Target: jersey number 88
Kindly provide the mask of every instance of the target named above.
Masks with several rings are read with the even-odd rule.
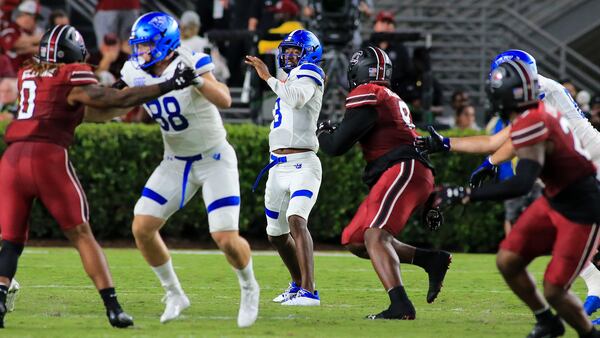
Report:
[[[169,131],[171,128],[176,131],[181,131],[185,129],[189,126],[189,122],[181,113],[181,109],[179,104],[175,97],[167,96],[162,99],[162,103],[157,99],[147,102],[146,105],[148,109],[151,113],[151,117],[158,123],[163,130]],[[162,115],[163,109],[166,113],[166,117]]]

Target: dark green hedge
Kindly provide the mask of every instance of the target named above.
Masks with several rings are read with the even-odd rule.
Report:
[[[70,150],[70,156],[86,192],[90,207],[92,225],[98,238],[105,239],[131,238],[130,226],[133,207],[145,182],[162,157],[163,150],[160,132],[156,125],[110,124],[84,124],[78,128],[76,140]],[[323,169],[323,181],[317,204],[311,215],[310,228],[315,240],[331,242],[337,242],[342,229],[351,218],[367,190],[360,179],[364,163],[357,148],[342,157],[332,158],[320,153]],[[401,235],[401,239],[409,243],[475,252],[494,250],[501,237],[502,206],[498,204],[482,204],[456,208],[446,213],[446,226],[434,234],[424,229],[413,219]],[[228,137],[238,156],[242,195],[240,226],[243,233],[264,237],[264,219],[263,198],[265,178],[256,193],[252,193],[250,188],[258,172],[268,161],[268,128],[251,125],[227,125]],[[208,238],[206,213],[199,193],[185,209],[175,214],[164,228],[164,235],[189,239]],[[472,169],[478,165],[482,156],[450,155],[437,155],[433,157],[437,170],[436,182],[459,183],[464,184]],[[31,238],[60,238],[61,234],[43,207],[35,206],[31,219]],[[0,125],[0,136],[4,134],[5,125]],[[6,145],[0,143],[0,153]]]

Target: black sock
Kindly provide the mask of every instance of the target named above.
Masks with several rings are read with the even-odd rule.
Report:
[[[105,306],[107,310],[114,310],[119,309],[121,308],[117,298],[116,292],[113,286],[109,288],[106,288],[98,291],[100,294]]]
[[[5,304],[6,303],[6,299],[9,287],[6,285],[0,285],[0,302],[1,304]]]
[[[427,271],[430,265],[431,258],[433,257],[436,252],[431,250],[425,249],[416,248],[412,264],[421,267]]]
[[[405,303],[409,300],[405,290],[403,286],[401,285],[391,289],[388,291],[388,295],[390,299],[392,305],[398,304]]]
[[[596,327],[592,327],[592,330],[585,334],[580,334],[579,337],[582,338],[593,338],[597,332],[598,331],[594,328]]]
[[[535,315],[537,321],[541,323],[553,321],[555,318],[550,308],[549,308],[544,311]]]

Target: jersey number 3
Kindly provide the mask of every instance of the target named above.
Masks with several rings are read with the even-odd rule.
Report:
[[[33,81],[23,81],[21,88],[20,94],[19,105],[19,109],[17,119],[29,119],[33,116],[35,104],[34,102],[36,95],[36,83]]]
[[[171,128],[176,131],[181,131],[185,129],[189,126],[189,122],[181,113],[181,109],[178,101],[173,96],[167,96],[162,99],[162,103],[157,99],[147,102],[146,105],[150,111],[152,117],[160,126],[164,131],[169,131]],[[166,117],[162,115],[163,109],[166,113]]]

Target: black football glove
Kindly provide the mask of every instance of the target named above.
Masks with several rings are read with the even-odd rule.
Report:
[[[336,130],[337,126],[332,124],[330,120],[319,122],[316,133],[318,137],[320,135],[323,133],[328,133],[328,134],[332,133]]]
[[[423,153],[430,154],[440,152],[446,152],[450,151],[450,139],[442,136],[437,132],[433,126],[429,125],[427,129],[430,135],[431,136],[419,136],[415,139],[414,144],[418,151]]]
[[[435,231],[439,229],[443,225],[444,221],[444,217],[439,205],[435,205],[437,197],[437,192],[433,191],[430,195],[424,206],[421,216],[421,221],[422,225],[431,231]]]
[[[177,90],[182,89],[194,84],[194,81],[197,76],[193,70],[180,62],[177,66],[175,71],[172,77],[164,82],[160,83],[159,85],[162,95],[173,90]]]
[[[436,199],[433,205],[437,207],[442,207],[455,205],[460,204],[464,204],[464,199],[470,196],[470,188],[466,188],[462,186],[442,185],[437,187],[436,188]]]
[[[494,165],[490,162],[488,156],[484,161],[470,176],[469,185],[472,188],[480,187],[486,180],[496,180],[498,172],[498,167]]]

